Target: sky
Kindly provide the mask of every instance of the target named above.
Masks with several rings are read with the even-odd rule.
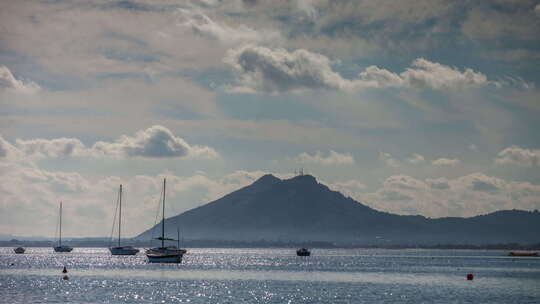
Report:
[[[64,202],[64,237],[108,236],[111,232],[119,184],[124,187],[123,230],[127,238],[147,230],[154,222],[164,176],[167,180],[167,217],[210,202],[269,173],[288,179],[301,167],[320,182],[377,210],[435,218],[452,216],[469,217],[506,209],[540,210],[540,38],[540,0],[453,1],[449,0],[353,1],[299,0],[263,1],[252,0],[44,1],[0,1],[0,235],[55,237],[59,201]]]

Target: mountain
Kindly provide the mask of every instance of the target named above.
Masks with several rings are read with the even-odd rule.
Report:
[[[432,219],[421,216],[406,216],[377,211],[337,192],[320,183],[311,175],[301,175],[290,179],[282,180],[272,175],[265,175],[250,185],[233,192],[219,199],[176,216],[166,219],[167,235],[176,235],[176,227],[180,226],[185,237],[190,239],[230,241],[321,241],[339,244],[379,244],[383,245],[400,244],[486,244],[515,242],[520,243],[534,243],[540,241],[540,213],[516,210],[500,211],[489,214],[467,218],[457,218],[453,217]],[[159,224],[136,237],[140,239],[150,239],[152,235],[158,236],[161,228]]]

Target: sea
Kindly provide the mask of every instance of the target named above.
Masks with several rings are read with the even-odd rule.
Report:
[[[27,248],[26,254],[13,254],[13,248],[0,248],[0,303],[7,303],[476,303],[540,303],[540,258],[528,257],[508,257],[506,251],[486,250],[363,249],[312,249],[311,257],[297,257],[293,248],[271,249],[252,249],[189,248],[181,264],[148,264],[146,257],[142,252],[135,256],[111,256],[107,248],[76,248],[70,253],[54,253],[52,248]],[[64,265],[68,271],[66,280],[62,271]],[[467,280],[467,274],[473,274],[474,280]]]

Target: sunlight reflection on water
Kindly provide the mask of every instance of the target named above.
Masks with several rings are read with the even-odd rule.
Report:
[[[536,303],[540,298],[540,259],[504,257],[504,252],[495,251],[445,250],[374,250],[351,249],[313,250],[313,256],[308,258],[296,257],[293,249],[190,249],[181,265],[147,264],[144,254],[126,257],[111,256],[105,248],[76,248],[71,254],[56,254],[49,248],[29,248],[26,255],[14,255],[11,248],[0,248],[0,294],[10,297],[10,303],[53,302],[69,301],[82,303],[102,302],[117,303],[140,302],[243,303],[329,303],[418,302],[441,303],[449,302]],[[62,280],[60,271],[65,264],[68,268],[69,281]],[[475,281],[465,281],[465,274],[471,272],[475,273]]]

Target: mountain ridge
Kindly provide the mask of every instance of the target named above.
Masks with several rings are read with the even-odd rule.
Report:
[[[167,234],[176,234],[176,227],[180,226],[185,236],[190,239],[224,240],[235,241],[322,241],[347,244],[355,243],[364,244],[384,243],[389,244],[444,244],[459,243],[482,244],[501,242],[539,242],[540,238],[535,232],[540,230],[540,214],[536,212],[513,210],[504,210],[468,218],[451,217],[431,219],[420,215],[399,215],[376,210],[338,192],[330,189],[310,175],[302,175],[282,180],[268,173],[249,185],[232,192],[212,202],[166,219]],[[141,234],[137,238],[151,237],[152,229],[156,229],[154,235],[160,234],[159,224]]]

